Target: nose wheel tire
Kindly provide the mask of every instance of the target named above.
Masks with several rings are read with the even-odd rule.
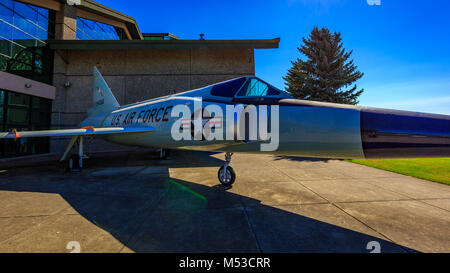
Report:
[[[229,166],[226,167],[226,170],[223,165],[219,170],[218,173],[218,178],[221,184],[224,185],[229,186],[233,184],[235,182],[236,176],[235,172],[233,168]]]

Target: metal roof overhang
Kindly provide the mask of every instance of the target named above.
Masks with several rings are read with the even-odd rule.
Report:
[[[132,38],[132,39],[136,39],[140,40],[144,38],[143,37],[136,22],[134,18],[117,11],[101,4],[91,0],[81,0],[79,7],[98,14],[102,16],[108,16],[116,20],[124,22]]]
[[[262,39],[240,40],[49,40],[48,43],[51,49],[56,50],[131,50],[154,49],[236,49],[240,48],[257,49],[262,49],[279,48],[280,37],[273,39]]]

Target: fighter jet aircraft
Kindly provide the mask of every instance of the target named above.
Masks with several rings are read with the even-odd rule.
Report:
[[[19,132],[15,131],[0,133],[0,139],[38,137],[73,136],[61,159],[68,162],[68,168],[82,168],[85,156],[83,150],[83,137],[98,137],[118,144],[166,149],[184,149],[225,152],[225,162],[218,172],[219,181],[226,186],[235,183],[236,175],[230,164],[232,155],[237,152],[256,153],[267,153],[280,155],[337,158],[396,158],[419,157],[450,157],[450,116],[393,110],[301,100],[295,99],[288,94],[253,76],[237,78],[194,90],[127,105],[121,107],[98,70],[94,66],[93,106],[88,112],[88,116],[77,129]]]

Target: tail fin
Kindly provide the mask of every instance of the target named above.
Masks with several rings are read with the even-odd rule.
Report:
[[[93,72],[94,79],[93,92],[93,107],[88,110],[88,115],[90,116],[98,114],[107,113],[117,110],[120,106],[106,82],[103,78],[101,74],[95,66]]]

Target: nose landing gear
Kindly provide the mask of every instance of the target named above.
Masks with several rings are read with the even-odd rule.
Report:
[[[230,166],[228,165],[230,164],[233,153],[227,152],[225,156],[225,162],[224,166],[220,167],[219,171],[218,172],[218,178],[221,184],[226,186],[230,186],[231,185],[235,182],[236,176],[234,169]]]

